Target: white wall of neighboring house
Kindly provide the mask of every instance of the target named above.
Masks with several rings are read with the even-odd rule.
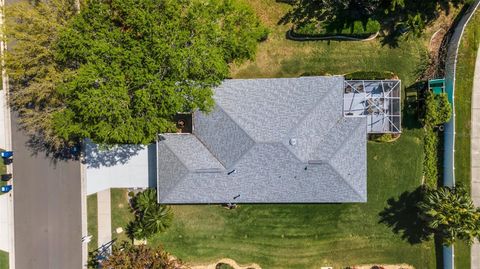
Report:
[[[121,145],[106,149],[98,146],[90,141],[85,141],[85,171],[87,195],[111,188],[139,188],[156,187],[156,148],[155,144],[147,145]]]

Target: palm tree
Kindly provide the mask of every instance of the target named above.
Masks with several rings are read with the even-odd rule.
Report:
[[[479,237],[480,233],[480,209],[475,207],[469,195],[465,189],[461,186],[452,188],[444,187],[432,190],[427,190],[423,200],[417,204],[420,210],[420,217],[426,221],[430,229],[441,236],[444,245],[450,245],[454,243],[456,239],[464,240],[468,243],[472,243],[474,239]]]
[[[169,206],[161,205],[157,203],[156,189],[149,189],[137,194],[134,198],[131,205],[136,218],[127,225],[127,232],[131,238],[143,239],[164,231],[170,226],[173,218],[173,214]]]
[[[143,213],[144,214],[152,207],[156,205],[157,205],[157,199],[156,190],[152,188],[150,188],[146,190],[137,194],[133,200],[132,206],[134,211]]]
[[[151,210],[147,211],[143,217],[144,228],[147,234],[152,235],[158,233],[163,232],[170,226],[172,222],[173,216],[171,209],[165,205],[161,205],[157,204],[156,206],[151,208]]]

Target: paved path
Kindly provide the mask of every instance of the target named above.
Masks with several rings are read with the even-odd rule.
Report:
[[[15,230],[15,259],[16,269],[51,269],[82,268],[82,228],[80,163],[76,161],[60,161],[56,162],[42,153],[34,156],[27,145],[27,138],[23,132],[17,129],[16,118],[12,116],[12,126],[13,148],[15,152],[15,158],[13,163],[15,174],[14,212]]]
[[[102,245],[109,243],[112,239],[111,220],[111,201],[110,188],[97,193],[97,205],[98,215],[97,219],[98,223],[98,245],[99,249]]]
[[[477,52],[473,89],[472,100],[472,114],[471,122],[472,120],[471,137],[471,165],[472,187],[472,196],[474,204],[478,207],[480,206],[480,48]],[[480,269],[480,244],[476,242],[472,245],[471,252],[471,269]]]
[[[0,245],[0,250],[8,252],[11,252],[13,246],[12,244],[13,218],[10,217],[13,216],[12,198],[12,194],[10,193],[1,195],[0,196],[0,226],[1,230]]]

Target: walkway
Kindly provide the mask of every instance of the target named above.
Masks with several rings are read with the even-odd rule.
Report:
[[[471,131],[471,167],[472,189],[472,196],[475,206],[480,207],[480,51],[478,49],[476,62],[472,98],[472,116],[471,121],[472,126]],[[480,269],[480,243],[476,242],[474,243],[471,249],[471,269]]]
[[[98,215],[97,219],[98,227],[98,246],[99,248],[104,245],[108,243],[112,240],[111,219],[111,200],[110,189],[106,189],[97,193],[97,205]]]
[[[0,250],[7,252],[11,252],[13,247],[13,218],[10,216],[13,216],[13,208],[12,204],[13,200],[11,193],[7,194],[0,195],[0,225],[1,229],[0,246]]]

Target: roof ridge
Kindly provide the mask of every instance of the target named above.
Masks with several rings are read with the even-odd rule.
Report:
[[[257,141],[240,125],[217,103],[216,104],[216,105],[220,111],[221,110],[240,130],[242,130],[251,141],[253,141],[253,145],[240,156],[235,161],[231,166],[232,167],[236,165],[240,159],[242,159],[257,143],[258,145],[258,141]],[[228,169],[225,164],[222,163],[217,157],[208,147],[202,140],[198,138],[196,134],[192,133],[192,135],[194,135],[200,142],[214,157],[225,169]]]
[[[300,121],[299,121],[291,128],[287,134],[287,135],[291,135],[292,132],[297,129],[299,125],[303,123],[306,119],[306,116],[310,115],[315,109],[319,107],[322,102],[323,101],[324,101],[326,97],[334,91],[330,90],[331,91],[325,91],[323,95],[319,101],[307,112],[302,116]]]
[[[222,167],[226,168],[223,164],[206,146],[195,134],[191,133],[169,133],[167,134],[174,135],[189,135],[193,137],[202,144],[202,146],[219,162]],[[186,169],[186,170],[191,172],[195,172],[195,170],[193,170],[189,169],[187,165],[180,159],[170,147],[167,143],[164,143],[169,150],[180,162]],[[162,135],[164,134],[159,134]]]
[[[186,172],[183,176],[184,177],[180,177],[178,181],[168,190],[168,194],[169,193],[174,189],[182,182],[183,182],[190,171],[186,165],[183,162],[173,151],[168,145],[167,143],[163,143],[166,147],[167,149],[174,157],[183,167]],[[158,171],[158,161],[159,163],[158,154],[159,150],[158,147],[158,143],[162,141],[161,140],[157,140],[157,148],[156,146],[157,152],[157,158],[156,163],[157,169]],[[160,193],[158,190],[158,186],[157,187],[157,198],[159,201],[160,203]],[[159,181],[159,174],[157,170],[157,186]]]
[[[334,173],[338,175],[347,186],[355,193],[358,197],[367,199],[368,198],[363,196],[365,195],[360,194],[358,190],[350,184],[350,182],[343,177],[335,168],[336,167],[332,166],[327,160],[326,165],[327,165],[332,169]]]
[[[340,145],[334,153],[333,155],[326,159],[327,160],[326,163],[343,179],[343,181],[349,185],[349,187],[353,189],[357,195],[358,195],[362,198],[367,198],[362,195],[350,184],[348,180],[343,177],[337,170],[334,165],[333,166],[330,162],[338,153],[342,149],[346,146],[346,143],[341,143]],[[354,130],[357,130],[359,127],[364,126],[360,121],[359,121],[355,127]],[[343,140],[344,141],[347,139]]]
[[[223,111],[226,116],[240,129],[256,144],[258,141],[254,139],[252,135],[249,133],[228,113],[226,111],[221,105],[216,102],[215,104],[216,104],[219,109]]]
[[[220,163],[223,168],[226,169],[226,167],[222,162],[222,161],[218,159],[215,155],[206,145],[202,140],[197,137],[197,135],[196,135],[192,133],[192,134],[200,143],[218,162],[219,163]]]
[[[330,132],[332,129],[340,124],[339,122],[343,119],[342,123],[346,123],[348,120],[348,119],[342,116],[341,116],[339,120],[329,128],[327,132],[325,132],[324,136],[323,134],[321,140],[324,141],[324,139],[332,132]],[[337,149],[330,157],[331,158],[325,158],[328,160],[332,159],[332,157],[336,156],[337,152],[345,146],[345,142],[344,144],[343,142],[348,140],[350,137],[351,136],[346,136],[343,140],[342,138],[342,142],[338,148]],[[363,122],[358,121],[357,125],[352,129],[356,130],[357,129],[359,125],[363,124]]]

